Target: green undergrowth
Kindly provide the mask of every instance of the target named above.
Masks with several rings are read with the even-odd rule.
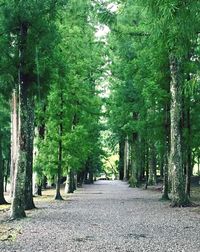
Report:
[[[193,186],[191,189],[191,201],[194,202],[195,202],[195,203],[200,205],[200,186]]]

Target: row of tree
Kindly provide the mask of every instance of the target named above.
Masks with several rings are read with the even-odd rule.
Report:
[[[0,204],[5,203],[3,186],[4,174],[9,174],[7,167],[10,172],[11,195],[12,199],[11,210],[11,219],[25,217],[25,210],[34,208],[32,178],[35,173],[38,193],[41,194],[41,188],[47,178],[56,183],[56,194],[55,199],[62,199],[60,192],[61,181],[63,176],[69,176],[69,192],[74,192],[76,185],[75,177],[80,184],[85,178],[92,182],[95,171],[101,169],[101,161],[100,156],[102,152],[99,138],[101,127],[99,123],[102,102],[99,96],[96,86],[102,73],[103,59],[103,45],[95,36],[97,22],[93,13],[95,6],[91,1],[84,0],[74,1],[50,0],[40,1],[34,0],[28,1],[0,0],[0,46],[1,50],[0,69],[0,86],[1,92],[0,101],[1,105],[0,132]],[[11,138],[10,135],[10,115],[9,102],[11,106]],[[11,152],[10,149],[10,138],[11,140]]]
[[[109,13],[104,11],[104,19],[110,27],[111,31],[109,38],[109,55],[110,61],[109,66],[111,73],[110,79],[111,87],[111,95],[107,102],[109,117],[109,126],[114,133],[112,144],[119,143],[119,170],[121,179],[129,180],[131,186],[136,186],[146,178],[146,186],[156,183],[158,173],[163,180],[163,198],[168,200],[168,193],[172,192],[172,206],[184,206],[189,204],[190,190],[190,180],[195,163],[199,162],[200,148],[200,120],[199,113],[200,109],[199,100],[200,96],[199,73],[199,52],[200,44],[199,29],[200,21],[199,16],[200,2],[195,0],[188,1],[176,0],[161,1],[156,0],[136,1],[138,0],[117,1],[118,11]]]
[[[39,195],[47,179],[56,183],[56,199],[62,199],[60,187],[63,176],[68,176],[69,185],[68,191],[73,192],[76,186],[76,178],[80,185],[85,178],[92,182],[95,171],[100,170],[102,152],[99,132],[104,129],[99,122],[102,115],[102,100],[106,100],[109,128],[113,133],[109,143],[119,144],[119,171],[120,179],[128,180],[132,186],[136,186],[146,178],[146,185],[156,184],[158,171],[163,181],[163,198],[168,200],[168,193],[172,192],[172,206],[184,206],[190,204],[190,180],[194,164],[200,160],[199,135],[200,118],[199,113],[199,29],[200,21],[198,13],[200,4],[197,0],[183,1],[177,0],[117,1],[113,6],[107,3],[111,1],[71,0],[66,1],[60,0],[0,0],[0,47],[1,51],[0,68],[0,204],[5,203],[4,194],[4,181],[10,180],[12,201],[11,210],[11,219],[25,217],[25,210],[34,208],[32,185],[33,169],[36,178],[37,190]],[[108,39],[101,41],[94,37],[98,19],[110,26],[111,31]],[[98,84],[109,78],[111,94],[109,98],[100,99]],[[11,106],[11,124],[10,128],[10,104]]]

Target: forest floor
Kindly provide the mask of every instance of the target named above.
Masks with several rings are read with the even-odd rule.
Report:
[[[169,208],[169,202],[160,201],[161,193],[157,190],[132,189],[128,187],[127,183],[118,181],[98,181],[93,185],[86,185],[67,197],[64,201],[52,201],[52,189],[45,192],[46,196],[36,200],[36,205],[38,209],[27,212],[27,218],[9,223],[5,222],[0,222],[0,238],[1,236],[1,230],[7,231],[11,236],[4,239],[0,239],[0,252],[64,252],[68,251],[75,252],[88,252],[92,251],[96,252],[101,251],[112,252],[116,251],[123,252],[154,252],[159,251],[163,252],[167,251],[176,252],[200,252],[200,211],[199,207],[184,208]],[[5,217],[8,213],[6,210],[1,216]]]

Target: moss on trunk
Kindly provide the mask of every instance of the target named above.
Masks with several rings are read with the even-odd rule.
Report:
[[[175,207],[186,206],[189,204],[189,200],[185,192],[185,181],[183,167],[182,163],[181,132],[181,115],[182,107],[181,103],[182,91],[180,75],[180,62],[175,55],[171,55],[170,59],[171,81],[170,85],[171,97],[171,139],[170,160],[170,164],[172,179],[172,199],[171,206]]]

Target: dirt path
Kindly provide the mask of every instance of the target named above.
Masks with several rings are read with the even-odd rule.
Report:
[[[41,208],[32,212],[29,217],[19,222],[13,223],[14,227],[21,227],[22,232],[14,242],[0,242],[0,252],[56,252],[64,252],[69,251],[77,252],[104,251],[108,252],[119,251],[133,252],[148,251],[154,252],[157,251],[200,252],[200,215],[195,212],[195,209],[189,208],[171,209],[168,205],[168,203],[159,202],[160,194],[156,192],[151,192],[140,189],[132,189],[128,187],[126,183],[117,181],[100,181],[92,185],[85,185],[84,188],[78,190],[75,194],[71,195],[67,201],[50,203],[41,203],[37,206]]]

